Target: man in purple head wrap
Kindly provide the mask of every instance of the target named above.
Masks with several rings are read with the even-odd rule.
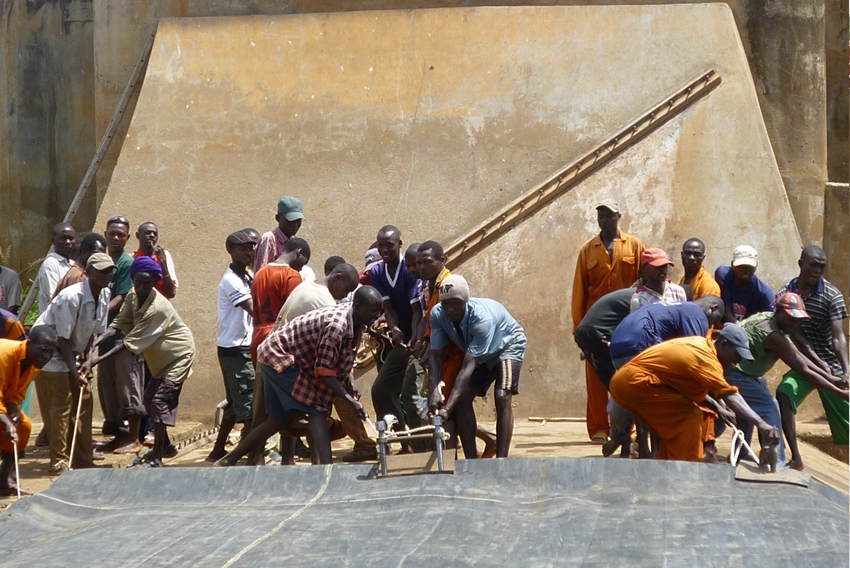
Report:
[[[149,256],[137,257],[129,269],[135,288],[127,295],[120,313],[111,324],[109,330],[97,340],[101,341],[121,331],[126,334],[122,342],[118,342],[110,351],[92,360],[91,366],[125,349],[143,356],[153,376],[144,393],[145,406],[154,423],[154,448],[147,457],[152,467],[162,466],[162,452],[169,444],[166,427],[175,426],[180,392],[184,381],[191,375],[195,349],[192,334],[166,297],[155,289],[155,285],[162,277],[162,270],[159,264]]]

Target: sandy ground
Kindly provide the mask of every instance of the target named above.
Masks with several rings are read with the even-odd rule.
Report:
[[[597,457],[601,455],[600,446],[590,443],[587,439],[584,423],[580,421],[543,421],[517,420],[511,450],[511,457]],[[816,479],[848,494],[848,479],[847,448],[833,446],[828,436],[829,430],[824,420],[798,423],[801,441],[800,445],[807,471]],[[185,422],[172,429],[171,434],[180,447],[179,456],[165,462],[168,467],[211,467],[205,460],[212,446],[214,435],[201,424]],[[33,492],[43,491],[56,479],[47,475],[49,464],[47,448],[37,448],[31,445],[27,450],[27,456],[20,461],[22,486]],[[136,456],[107,454],[104,460],[95,463],[100,467],[129,467]],[[343,463],[340,458],[352,448],[351,440],[345,439],[333,443],[333,453],[335,462]],[[729,450],[730,436],[727,432],[718,442],[719,453],[725,457]],[[14,502],[15,497],[0,499],[0,507]],[[821,450],[819,445],[844,460],[837,459]],[[40,425],[34,425],[34,432],[40,431]],[[308,465],[309,461],[301,461],[298,465]]]

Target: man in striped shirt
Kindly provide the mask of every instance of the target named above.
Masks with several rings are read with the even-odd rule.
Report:
[[[810,318],[802,322],[799,330],[792,335],[792,339],[805,356],[834,378],[834,382],[843,390],[847,390],[848,356],[848,343],[842,327],[842,320],[849,316],[843,297],[838,289],[823,278],[827,259],[825,251],[820,247],[811,245],[804,248],[799,261],[800,274],[780,289],[779,294],[788,291],[798,293],[803,299]],[[797,446],[795,417],[798,406],[815,387],[793,370],[784,376],[777,390],[777,400],[780,407],[783,429],[792,456],[787,466],[803,470],[803,462]],[[835,444],[847,445],[850,407],[846,398],[818,389]]]

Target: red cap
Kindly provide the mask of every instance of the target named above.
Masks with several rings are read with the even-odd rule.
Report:
[[[641,265],[645,264],[649,264],[656,267],[659,267],[667,265],[674,266],[674,264],[664,250],[659,248],[647,248],[643,253],[641,257]]]
[[[775,309],[784,311],[793,317],[799,319],[806,319],[811,318],[805,309],[805,305],[803,300],[799,294],[792,292],[784,292],[777,297],[775,303]]]

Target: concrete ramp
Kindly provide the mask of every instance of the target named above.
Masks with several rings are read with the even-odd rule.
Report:
[[[723,81],[720,87],[458,268],[471,282],[473,295],[501,300],[528,331],[529,347],[517,410],[520,415],[581,415],[585,409],[583,367],[571,338],[570,297],[577,250],[597,232],[594,206],[602,195],[618,198],[625,209],[622,229],[673,254],[687,237],[698,236],[708,244],[708,268],[729,262],[735,245],[747,242],[761,251],[760,275],[776,288],[794,274],[801,244],[760,113],[745,55],[729,8],[721,3],[701,5],[469,8],[261,17],[162,20],[137,107],[96,226],[114,214],[126,215],[135,226],[150,219],[158,222],[163,245],[173,252],[181,284],[175,306],[194,332],[198,350],[197,372],[186,387],[182,401],[191,416],[206,418],[223,395],[215,353],[216,288],[228,262],[223,245],[227,233],[248,226],[270,231],[278,197],[289,194],[303,198],[307,217],[300,234],[311,243],[317,273],[327,255],[340,254],[357,264],[381,225],[399,225],[406,243],[434,238],[446,245],[613,134],[703,71],[716,68]]]
[[[732,467],[679,462],[559,458],[459,461],[456,474],[373,479],[369,466],[190,468],[69,471],[45,492],[18,502],[0,517],[0,549],[5,567],[30,566],[305,566],[432,567],[436,565],[509,567],[514,566],[838,566],[846,563],[848,551],[848,497],[815,482],[808,488],[785,485],[737,482]]]

